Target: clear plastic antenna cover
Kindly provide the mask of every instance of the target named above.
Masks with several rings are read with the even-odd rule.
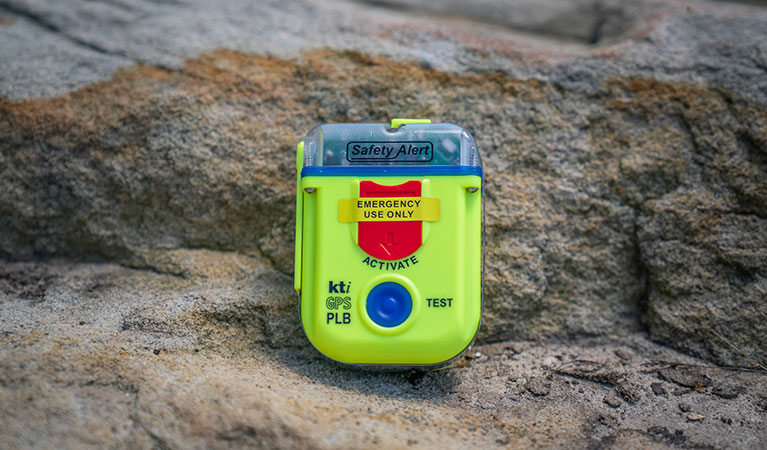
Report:
[[[481,160],[474,139],[467,131],[456,125],[445,123],[435,124],[405,124],[395,129],[388,128],[388,124],[326,124],[317,126],[308,133],[304,141],[304,166],[416,166],[420,165],[437,166],[481,166]]]

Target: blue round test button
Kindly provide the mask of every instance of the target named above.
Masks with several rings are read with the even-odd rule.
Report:
[[[384,282],[374,287],[367,296],[366,309],[368,315],[373,322],[383,327],[394,327],[403,323],[410,315],[412,311],[412,298],[408,290],[403,286],[394,282]]]

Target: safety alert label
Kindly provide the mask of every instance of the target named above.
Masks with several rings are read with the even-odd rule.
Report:
[[[369,198],[339,199],[339,205],[338,220],[343,223],[360,222],[411,221],[440,221],[440,200],[436,198],[413,197]]]

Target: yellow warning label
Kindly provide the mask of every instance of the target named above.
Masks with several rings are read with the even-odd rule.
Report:
[[[388,221],[440,221],[440,200],[436,198],[410,197],[393,197],[381,198],[367,197],[354,199],[339,199],[339,205],[338,220],[343,223],[373,221],[377,222]]]

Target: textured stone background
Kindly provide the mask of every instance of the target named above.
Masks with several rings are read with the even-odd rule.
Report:
[[[666,446],[763,447],[767,441],[767,113],[767,10],[758,4],[686,1],[452,1],[410,1],[148,2],[0,1],[0,309],[0,446],[36,445],[173,447],[254,445],[292,447],[429,446]],[[485,164],[486,234],[485,308],[477,353],[452,369],[437,373],[377,374],[336,367],[310,349],[297,321],[291,281],[295,143],[317,122],[382,122],[398,116],[428,117],[465,126],[477,139]]]

